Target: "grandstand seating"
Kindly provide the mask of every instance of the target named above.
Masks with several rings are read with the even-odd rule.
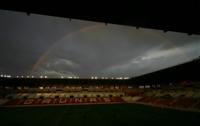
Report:
[[[178,86],[159,88],[154,88],[142,89],[135,87],[131,87],[131,88],[124,86],[100,86],[102,85],[94,86],[72,86],[74,85],[68,86],[60,86],[52,85],[50,86],[28,87],[19,87],[15,88],[9,87],[1,87],[0,89],[1,91],[0,104],[13,104],[13,105],[19,102],[20,101],[25,101],[31,99],[44,99],[42,100],[49,99],[74,99],[78,98],[82,99],[87,98],[87,99],[94,98],[96,99],[101,98],[114,98],[119,99],[115,101],[122,102],[137,103],[148,104],[165,107],[170,107],[188,109],[200,109],[200,89],[198,85],[197,88],[191,87],[185,88]]]

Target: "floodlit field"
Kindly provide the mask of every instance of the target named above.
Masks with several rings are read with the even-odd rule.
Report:
[[[200,113],[196,112],[188,112],[169,109],[165,109],[161,108],[148,106],[144,105],[130,104],[106,104],[102,105],[76,105],[56,106],[52,106],[30,107],[10,107],[6,108],[0,107],[0,125],[5,126],[38,126],[42,125],[49,126],[112,126],[122,126],[133,125],[137,126],[148,125],[157,125],[168,126],[177,125],[181,126],[196,125],[200,125]]]

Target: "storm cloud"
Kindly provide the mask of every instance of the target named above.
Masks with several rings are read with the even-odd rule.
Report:
[[[36,75],[34,76],[46,75],[50,77],[58,77],[62,76],[66,77],[71,76],[88,77],[92,76],[107,77],[115,77],[126,76],[130,77],[137,76],[189,61],[200,56],[200,35],[193,35],[189,36],[183,33],[169,32],[165,33],[159,30],[145,29],[143,28],[137,29],[133,27],[110,24],[106,25],[102,23],[78,20],[73,19],[70,21],[64,18],[52,17],[32,14],[28,16],[24,13],[5,11],[0,11],[0,74],[23,75]]]

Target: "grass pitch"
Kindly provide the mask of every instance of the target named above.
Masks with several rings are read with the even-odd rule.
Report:
[[[75,105],[55,106],[21,107],[7,107],[9,108],[1,107],[0,110],[0,125],[5,126],[131,126],[156,125],[167,126],[178,125],[182,126],[195,125],[200,125],[200,112],[189,112],[169,109],[149,106],[145,105],[131,104],[105,104],[103,105]]]

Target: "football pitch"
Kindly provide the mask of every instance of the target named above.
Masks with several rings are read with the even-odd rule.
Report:
[[[27,107],[0,107],[0,125],[3,126],[131,126],[152,125],[170,126],[175,125],[185,126],[194,125],[200,125],[200,112],[189,112],[169,109],[163,108],[154,107],[145,105],[131,104],[115,104],[93,105],[76,105],[54,106],[41,106],[35,107],[37,106]]]

